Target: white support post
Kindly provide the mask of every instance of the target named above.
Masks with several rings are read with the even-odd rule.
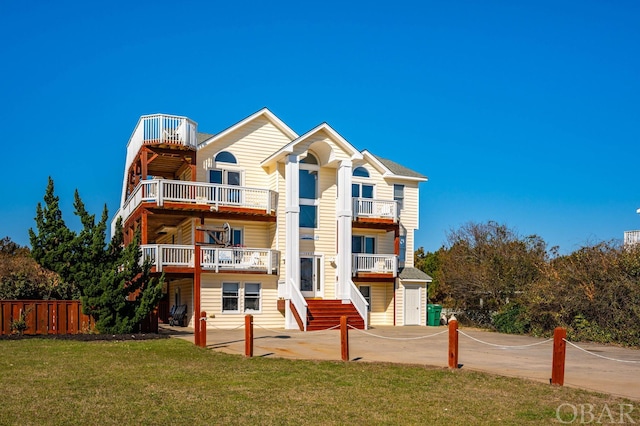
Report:
[[[338,282],[337,297],[343,299],[349,299],[350,295],[350,290],[349,286],[351,281],[352,263],[352,199],[351,195],[352,175],[352,163],[348,159],[340,162],[338,169],[337,182],[338,186],[337,217],[338,235],[336,264],[337,263]]]
[[[287,299],[291,299],[291,291],[290,286],[295,285],[299,285],[300,277],[299,221],[299,216],[300,212],[299,203],[299,164],[297,155],[288,155],[285,161],[285,186],[286,190],[285,199],[285,254],[284,258],[285,266],[285,280],[287,288]],[[292,314],[289,303],[287,303],[285,313],[285,323],[288,328],[296,328],[297,326]]]

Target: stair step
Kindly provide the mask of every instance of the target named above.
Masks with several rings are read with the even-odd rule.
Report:
[[[307,330],[312,331],[333,328],[340,325],[340,320],[342,316],[347,316],[347,320],[349,325],[355,328],[364,329],[364,321],[360,316],[354,306],[350,303],[343,303],[342,300],[307,300],[308,307],[307,316]]]

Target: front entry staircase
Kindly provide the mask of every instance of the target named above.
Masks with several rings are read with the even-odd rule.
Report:
[[[307,299],[308,306],[307,309],[307,331],[315,331],[329,329],[340,325],[340,318],[347,315],[348,321],[348,325],[357,329],[365,329],[364,321],[352,303],[344,303],[340,300],[323,300]]]

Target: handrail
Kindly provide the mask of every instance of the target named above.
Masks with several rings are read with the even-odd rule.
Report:
[[[398,218],[398,203],[394,200],[385,200],[366,198],[353,198],[353,209],[354,217],[364,217],[384,219],[392,219],[395,223]]]
[[[397,259],[397,255],[393,254],[376,254],[354,253],[352,259],[353,274],[359,272],[380,273],[393,274],[394,278],[397,274],[398,264]]]
[[[268,214],[276,210],[275,192],[270,189],[217,184],[211,183],[160,179],[142,180],[124,202],[120,210],[120,214],[124,221],[143,202],[152,202],[161,207],[166,201],[208,205],[212,207],[227,206],[263,210]]]
[[[292,303],[297,311],[303,323],[303,331],[307,331],[307,311],[308,303],[307,303],[298,287],[295,284],[294,280],[290,278],[289,283],[289,291],[290,303]]]
[[[217,272],[221,269],[226,270],[242,270],[263,271],[268,274],[276,272],[273,259],[278,257],[278,251],[264,248],[217,247],[202,245],[199,262],[202,268]],[[147,259],[156,267],[156,271],[161,272],[166,266],[183,267],[194,267],[194,256],[195,250],[193,245],[157,244],[141,245],[142,255],[141,262]]]
[[[353,282],[352,280],[349,280],[350,300],[364,321],[364,329],[367,330],[368,328],[368,303],[360,291]]]

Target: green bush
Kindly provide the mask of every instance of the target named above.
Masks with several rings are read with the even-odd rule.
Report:
[[[530,331],[531,325],[526,313],[526,308],[518,304],[512,303],[506,305],[503,309],[494,315],[493,320],[493,324],[497,331],[504,333],[515,334],[525,334]]]

